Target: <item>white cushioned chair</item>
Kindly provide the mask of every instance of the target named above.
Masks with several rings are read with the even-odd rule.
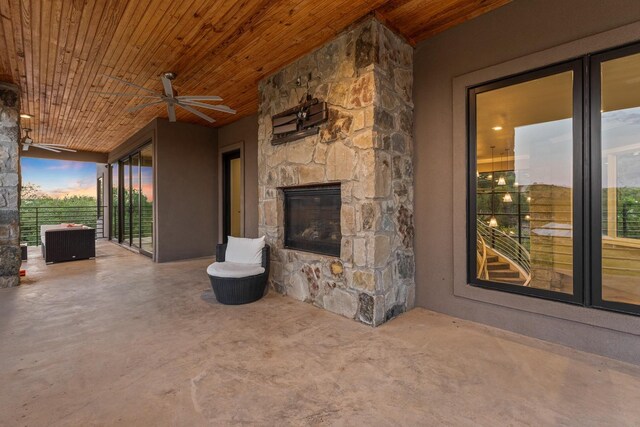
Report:
[[[216,262],[208,266],[207,271],[214,292],[218,301],[223,304],[235,305],[253,302],[263,297],[267,287],[269,272],[269,246],[265,244],[264,236],[258,239],[236,238],[229,236],[227,244],[219,244],[216,249]]]

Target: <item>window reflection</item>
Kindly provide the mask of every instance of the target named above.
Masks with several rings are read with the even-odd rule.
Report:
[[[602,63],[602,111],[601,115],[602,183],[602,299],[609,301],[636,304],[640,304],[640,96],[640,53]]]
[[[140,197],[141,233],[140,231],[141,243],[141,248],[149,253],[153,253],[153,202],[154,198],[153,187],[153,154],[152,145],[148,145],[142,149],[140,153],[141,157],[141,178]]]
[[[569,71],[481,93],[476,96],[477,218],[477,262],[478,278],[494,282],[543,289],[570,294],[573,292],[573,208],[573,73]]]
[[[116,162],[111,165],[111,181],[112,185],[111,194],[111,227],[110,234],[112,240],[119,241],[120,232],[119,229],[119,183],[119,164]]]

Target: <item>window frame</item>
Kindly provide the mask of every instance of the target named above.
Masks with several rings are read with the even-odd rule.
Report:
[[[476,287],[530,296],[579,305],[585,305],[584,298],[586,294],[584,286],[584,254],[589,252],[585,245],[589,239],[584,239],[585,231],[584,179],[585,163],[588,159],[585,155],[584,145],[585,125],[587,121],[584,116],[588,102],[585,96],[585,58],[581,57],[473,86],[467,88],[467,121],[467,186],[466,209],[467,239],[467,283]],[[476,179],[477,157],[476,122],[476,96],[485,92],[565,72],[573,71],[573,166],[573,186],[572,190],[573,206],[573,293],[569,294],[543,289],[539,289],[485,280],[477,278],[476,253],[475,245],[477,229],[476,223],[477,211],[476,201],[477,185]]]
[[[590,136],[589,140],[585,140],[585,144],[590,148],[590,196],[591,203],[588,207],[590,218],[590,246],[591,250],[589,259],[591,266],[589,270],[590,280],[587,284],[590,288],[588,305],[594,308],[636,315],[640,315],[640,304],[636,305],[627,303],[603,300],[602,295],[602,150],[601,126],[602,122],[601,111],[602,91],[601,64],[608,61],[640,53],[640,42],[616,47],[588,55],[588,65],[590,74],[588,92],[590,100],[589,128]]]
[[[104,219],[103,204],[104,206],[104,174],[103,174],[97,178],[97,219]]]

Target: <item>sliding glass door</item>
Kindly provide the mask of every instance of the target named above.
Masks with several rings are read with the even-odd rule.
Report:
[[[140,249],[148,253],[153,253],[153,160],[153,151],[151,145],[146,145],[140,152],[140,189],[139,193],[140,205]]]
[[[142,253],[150,256],[153,251],[153,153],[151,143],[140,150],[129,155],[112,165],[112,195],[113,205],[111,210],[112,214],[112,239],[120,243],[137,249]]]
[[[121,190],[122,198],[122,209],[121,213],[122,221],[121,220],[122,227],[121,231],[122,231],[120,242],[131,246],[131,224],[132,212],[131,195],[132,191],[131,180],[131,158],[126,158],[120,162],[122,174],[122,186]]]
[[[118,241],[120,234],[120,185],[119,187],[120,179],[120,172],[119,162],[111,163],[110,171],[111,173],[110,183],[111,195],[110,200],[111,202],[109,212],[110,220],[109,239]]]

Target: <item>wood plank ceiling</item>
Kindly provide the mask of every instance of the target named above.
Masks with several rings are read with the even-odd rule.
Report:
[[[415,43],[460,23],[501,6],[511,0],[237,0],[1,0],[0,5],[0,80],[16,83],[22,90],[22,111],[33,115],[33,119],[23,119],[23,127],[32,127],[35,142],[65,144],[79,150],[108,152],[157,116],[166,117],[165,106],[153,106],[131,114],[124,110],[144,100],[98,95],[95,91],[130,92],[126,86],[104,76],[116,76],[154,90],[161,91],[160,73],[170,70],[178,74],[173,86],[183,95],[218,95],[239,114],[232,116],[213,112],[217,127],[255,112],[257,108],[257,81],[329,40],[358,19],[373,13],[411,42]],[[185,111],[178,111],[178,120],[204,124],[208,123]]]

